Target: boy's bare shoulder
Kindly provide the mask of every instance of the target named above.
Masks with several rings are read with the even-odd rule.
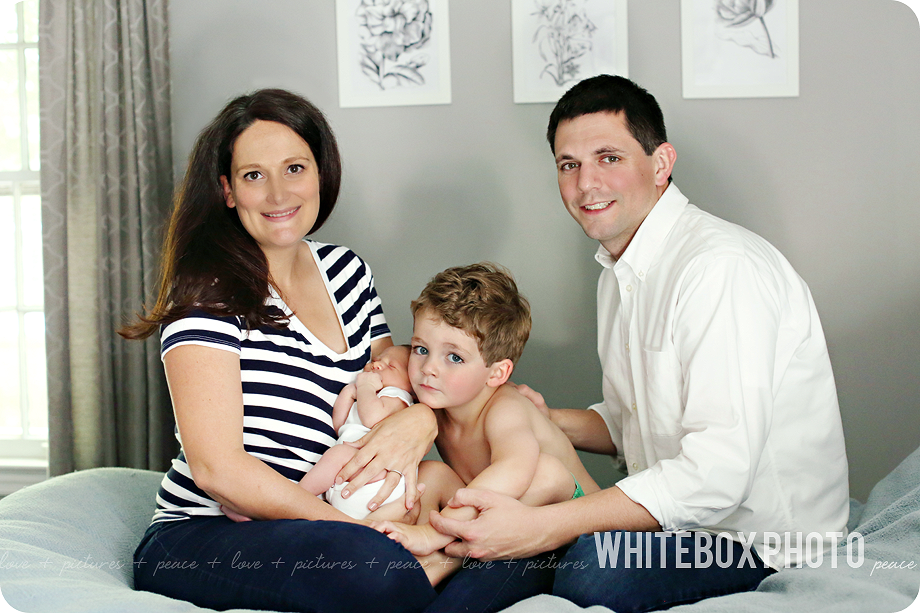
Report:
[[[531,409],[536,410],[532,402],[517,391],[515,387],[506,383],[500,386],[487,404],[485,417],[487,422],[491,420],[502,419],[529,418]]]

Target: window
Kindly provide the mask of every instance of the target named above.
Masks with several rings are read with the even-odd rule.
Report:
[[[38,25],[38,0],[25,0],[16,3],[0,2],[0,263],[0,376],[0,465],[8,467],[15,458],[20,466],[46,464],[48,431],[43,290],[40,181],[39,174]]]

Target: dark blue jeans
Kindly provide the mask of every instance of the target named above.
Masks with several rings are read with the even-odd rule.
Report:
[[[517,601],[539,593],[548,593],[552,586],[552,571],[530,560],[486,564],[470,563],[436,590],[431,587],[422,568],[408,551],[382,534],[362,526],[342,522],[295,520],[261,521],[235,523],[222,516],[158,523],[149,528],[135,553],[135,587],[217,610],[241,608],[312,613],[458,611],[483,612],[500,610]]]
[[[563,557],[557,567],[553,594],[566,598],[583,607],[602,605],[621,613],[631,613],[660,610],[717,596],[753,590],[765,578],[775,571],[765,565],[753,550],[747,550],[739,543],[698,533],[644,533],[617,532],[582,535]]]

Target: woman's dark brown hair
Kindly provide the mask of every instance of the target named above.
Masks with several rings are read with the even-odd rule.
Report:
[[[119,334],[128,339],[143,339],[154,333],[160,325],[177,321],[196,308],[219,316],[242,316],[251,330],[261,326],[284,327],[288,320],[276,309],[268,309],[265,304],[271,282],[266,258],[258,244],[243,227],[236,210],[227,207],[220,177],[229,177],[234,143],[241,133],[258,120],[272,121],[289,127],[308,144],[317,162],[320,187],[320,209],[311,233],[319,229],[330,215],[336,203],[341,181],[341,161],[334,134],[321,111],[301,96],[279,89],[264,89],[232,100],[200,134],[191,153],[185,178],[174,199],[174,205],[162,251],[158,298],[153,308],[138,317],[138,321],[119,330]]]

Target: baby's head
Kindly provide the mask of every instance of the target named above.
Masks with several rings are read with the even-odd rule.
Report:
[[[450,268],[436,275],[425,287],[418,298],[410,304],[415,320],[421,315],[434,318],[463,331],[475,340],[483,361],[487,366],[506,359],[515,364],[520,357],[530,333],[531,319],[528,301],[521,295],[511,274],[501,266],[492,263],[485,262],[466,266]]]
[[[395,387],[412,392],[408,372],[408,365],[410,349],[407,345],[394,345],[385,349],[365,366],[364,371],[374,371],[379,374],[385,387]]]

